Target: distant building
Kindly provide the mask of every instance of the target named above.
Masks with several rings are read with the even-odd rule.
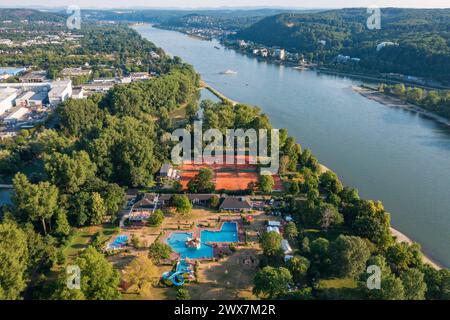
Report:
[[[214,196],[214,194],[187,194],[188,199],[190,200],[193,205],[207,206],[209,205],[211,200]]]
[[[83,88],[81,87],[77,87],[79,88],[73,88],[72,93],[72,97],[70,98],[75,99],[81,99],[85,98]]]
[[[376,47],[376,50],[377,52],[383,49],[384,47],[389,46],[398,46],[398,44],[393,42],[383,42],[379,43]]]
[[[31,107],[42,107],[47,99],[48,95],[47,92],[43,91],[44,92],[39,92],[34,94],[28,101],[28,105]]]
[[[0,79],[6,79],[12,76],[16,76],[26,71],[26,68],[20,67],[0,67]]]
[[[47,72],[42,70],[38,71],[32,71],[20,77],[19,78],[20,81],[26,83],[38,83],[47,81]]]
[[[318,43],[324,46],[326,45],[326,41],[324,40],[319,40]]]
[[[286,53],[285,49],[275,49],[273,52],[273,57],[277,58],[275,59],[284,60],[286,57]]]
[[[84,92],[88,93],[87,94],[99,92],[106,92],[112,88],[114,87],[115,83],[109,82],[105,82],[103,83],[92,83],[84,84],[81,86]]]
[[[289,240],[283,239],[281,243],[282,250],[283,250],[285,255],[289,255],[293,253],[293,251],[288,241]]]
[[[179,178],[178,171],[179,170],[174,169],[172,165],[171,164],[166,162],[162,165],[159,173],[159,177],[162,178],[171,179],[175,179]]]
[[[21,94],[15,99],[15,105],[21,107],[27,107],[29,104],[29,99],[33,97],[35,94],[35,92],[33,91],[26,91]]]
[[[17,97],[19,90],[14,88],[0,88],[0,115],[1,115],[13,107],[13,102]]]
[[[156,60],[160,59],[160,55],[153,51],[151,51],[150,54],[151,58],[155,60]]]
[[[248,211],[252,210],[252,206],[251,204],[246,197],[228,197],[224,199],[219,207],[220,211],[236,211],[234,212]]]
[[[65,68],[61,71],[61,75],[67,77],[86,76],[88,76],[92,74],[92,70],[88,69],[83,69],[80,67],[78,68]]]
[[[31,111],[30,109],[23,107],[17,107],[13,109],[8,116],[3,119],[4,123],[11,126],[11,125],[15,125],[17,122],[18,121],[22,120],[26,114],[30,113]]]
[[[133,72],[129,75],[131,79],[131,81],[133,81],[146,80],[150,78],[150,74],[147,72]]]
[[[48,94],[49,103],[54,106],[59,104],[71,97],[72,93],[72,84],[71,80],[59,80],[61,81],[56,81],[52,82],[52,86],[51,89]]]
[[[132,211],[141,212],[152,212],[157,208],[158,204],[158,195],[156,194],[148,193],[144,193],[140,198],[138,201],[136,201],[132,208]]]

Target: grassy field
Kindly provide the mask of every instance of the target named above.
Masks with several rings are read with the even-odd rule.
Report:
[[[76,258],[81,251],[87,248],[92,241],[94,236],[97,232],[102,231],[107,236],[111,236],[117,231],[117,227],[113,225],[109,224],[104,224],[106,225],[98,226],[86,227],[77,229],[64,250],[63,251],[69,262]]]
[[[323,279],[319,281],[319,288],[324,289],[328,289],[335,288],[333,289],[350,288],[356,288],[357,286],[357,281],[353,279],[349,278],[336,278],[332,279]]]

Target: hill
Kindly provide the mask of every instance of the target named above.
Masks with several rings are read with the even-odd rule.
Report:
[[[238,32],[233,38],[247,40],[269,46],[279,46],[291,51],[302,53],[307,58],[320,63],[331,64],[338,54],[361,58],[359,65],[350,68],[382,73],[392,72],[431,78],[445,82],[450,82],[450,9],[408,9],[386,8],[381,9],[381,30],[371,30],[367,28],[366,23],[369,15],[366,8],[352,8],[313,13],[286,13],[264,18],[249,27]],[[383,42],[396,43],[377,51],[376,46]]]

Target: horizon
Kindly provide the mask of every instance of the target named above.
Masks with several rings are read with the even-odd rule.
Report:
[[[268,9],[303,10],[357,8],[376,6],[382,8],[400,8],[423,9],[446,9],[450,8],[448,1],[441,0],[419,1],[398,0],[394,1],[388,0],[344,0],[340,1],[338,6],[335,1],[329,0],[319,0],[308,3],[300,3],[296,0],[279,0],[277,5],[273,5],[273,0],[209,0],[207,5],[204,4],[205,0],[155,0],[149,5],[146,0],[130,0],[124,5],[122,1],[110,0],[107,4],[97,0],[60,0],[57,6],[52,0],[22,0],[21,4],[17,4],[15,0],[3,0],[0,6],[0,8],[39,9],[43,10],[50,9],[62,9],[72,5],[77,5],[84,9],[103,10],[245,10]]]

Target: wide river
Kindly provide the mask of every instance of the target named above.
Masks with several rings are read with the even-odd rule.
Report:
[[[388,107],[363,97],[352,90],[352,86],[359,85],[361,81],[334,76],[319,74],[313,71],[301,71],[260,61],[223,47],[215,41],[205,41],[172,31],[161,30],[147,25],[135,27],[137,31],[170,54],[178,56],[195,67],[205,81],[233,100],[259,106],[270,118],[275,128],[286,128],[304,148],[310,148],[322,163],[337,173],[346,185],[356,187],[363,198],[381,200],[390,213],[393,226],[421,244],[427,255],[440,264],[450,268],[450,129],[431,120],[412,112]],[[224,75],[219,73],[229,69],[237,71],[237,75]]]

